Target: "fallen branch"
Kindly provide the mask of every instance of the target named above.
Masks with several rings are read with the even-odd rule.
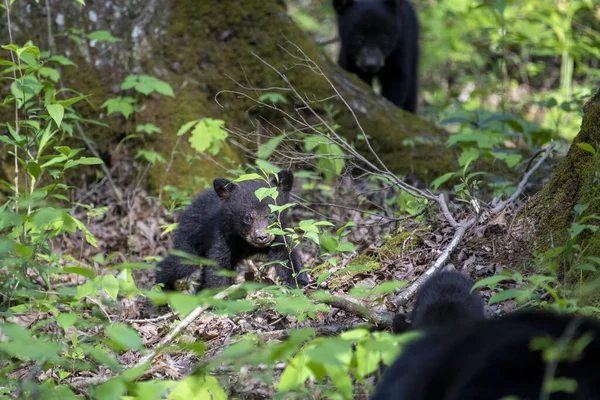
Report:
[[[371,324],[379,328],[387,329],[391,329],[391,320],[385,316],[379,315],[366,307],[340,297],[332,296],[325,299],[316,299],[323,303],[342,310],[367,320]]]
[[[334,336],[347,331],[364,327],[367,328],[372,325],[361,323],[357,324],[340,324],[322,325],[310,328],[314,328],[317,336]],[[248,332],[257,336],[261,339],[266,341],[271,340],[284,340],[289,337],[290,329],[283,329],[269,332]]]
[[[398,306],[402,306],[408,302],[426,280],[443,266],[456,248],[464,236],[467,230],[479,222],[479,215],[464,223],[452,223],[453,218],[446,207],[442,207],[442,211],[451,224],[455,229],[453,237],[449,245],[445,247],[441,254],[437,258],[430,268],[426,271],[408,287],[400,291],[395,301]],[[548,157],[555,145],[552,141],[543,155],[528,172],[524,175],[515,192],[512,196],[505,201],[499,203],[489,212],[488,218],[493,216],[504,210],[508,204],[514,202],[523,191],[528,180],[531,176],[541,165]],[[445,206],[445,202],[438,201],[438,204]],[[442,194],[440,197],[443,200]]]

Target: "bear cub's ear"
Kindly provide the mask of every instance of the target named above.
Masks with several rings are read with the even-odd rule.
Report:
[[[333,3],[334,7],[337,12],[341,14],[343,12],[352,5],[354,4],[355,0],[334,0]]]
[[[294,180],[292,171],[287,170],[281,170],[277,175],[277,179],[274,178],[271,183],[277,185],[282,192],[287,193],[291,191],[293,184],[293,180]]]
[[[227,200],[230,196],[233,191],[237,186],[237,184],[230,181],[230,180],[223,178],[216,178],[213,182],[213,187],[218,196],[223,200]]]

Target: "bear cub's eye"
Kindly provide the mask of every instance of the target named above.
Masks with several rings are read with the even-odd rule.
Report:
[[[276,221],[277,217],[275,213],[270,213],[268,216],[268,221],[271,223]]]
[[[356,37],[355,35],[354,41],[356,44],[360,46],[364,44],[365,42],[365,38],[363,36],[357,35]]]
[[[243,221],[244,223],[249,225],[252,224],[253,220],[252,216],[248,214],[244,216]]]

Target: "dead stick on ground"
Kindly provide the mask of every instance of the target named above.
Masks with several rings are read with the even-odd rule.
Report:
[[[325,299],[319,299],[320,302],[342,310],[365,319],[373,325],[383,328],[391,328],[391,321],[381,317],[364,306],[339,297],[332,296],[332,297]]]

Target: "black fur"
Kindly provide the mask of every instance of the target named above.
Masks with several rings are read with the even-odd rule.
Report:
[[[218,267],[205,266],[202,275],[201,288],[212,288],[228,286],[233,282],[232,278],[215,275],[215,269],[234,270],[240,261],[254,254],[263,253],[268,255],[269,260],[287,260],[287,265],[275,264],[278,277],[282,279],[283,283],[292,286],[304,286],[308,284],[308,278],[305,272],[293,277],[292,272],[297,273],[304,267],[297,251],[292,251],[290,258],[282,237],[269,235],[265,231],[270,223],[276,221],[267,204],[273,204],[272,198],[266,198],[259,202],[255,195],[257,189],[270,186],[263,180],[252,180],[234,183],[222,178],[214,179],[213,189],[206,190],[197,197],[181,216],[178,228],[175,233],[174,248],[196,256],[210,259],[216,261]],[[157,265],[156,283],[163,283],[166,290],[173,290],[175,281],[188,276],[196,270],[197,266],[182,263],[179,256],[169,255]],[[293,173],[284,169],[272,183],[278,187],[277,205],[287,204],[293,183]],[[284,228],[288,226],[287,214],[284,210],[281,216],[281,223]]]
[[[374,76],[379,79],[382,89],[382,95],[397,106],[415,114],[417,107],[419,47],[418,43],[419,29],[416,13],[408,0],[333,0],[335,10],[336,10],[341,47],[339,57],[339,65],[346,70],[356,74],[371,86]]]
[[[408,345],[400,356],[386,372],[371,400],[497,400],[505,396],[517,396],[522,400],[539,400],[544,376],[549,365],[542,359],[542,353],[531,349],[532,340],[540,337],[565,338],[567,330],[577,327],[570,343],[588,332],[594,340],[586,346],[579,358],[570,361],[560,360],[553,377],[575,379],[578,383],[576,393],[556,392],[550,396],[550,400],[589,400],[600,399],[600,380],[597,375],[600,370],[600,326],[596,320],[550,313],[529,311],[506,316],[500,319],[465,322],[428,330],[425,336]]]
[[[415,303],[411,315],[411,322],[407,320],[406,315],[399,313],[394,316],[392,323],[392,332],[396,334],[404,333],[410,330],[426,330],[460,323],[472,320],[480,320],[486,318],[482,299],[476,291],[471,292],[474,282],[466,276],[453,270],[448,271],[444,270],[433,275],[423,284],[417,293]],[[380,364],[379,375],[383,374],[386,369],[385,364]]]
[[[424,329],[452,324],[465,320],[486,318],[482,299],[476,291],[471,292],[474,282],[466,276],[456,271],[443,271],[435,274],[428,279],[419,290],[411,316],[411,329]]]

